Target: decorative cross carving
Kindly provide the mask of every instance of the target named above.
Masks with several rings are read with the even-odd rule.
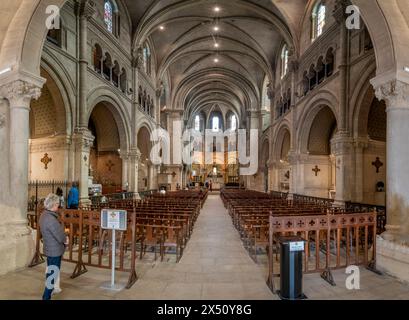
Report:
[[[376,173],[379,173],[379,170],[384,164],[381,162],[379,156],[378,158],[377,156],[376,161],[372,162],[372,165],[376,167]]]
[[[311,170],[314,172],[315,172],[315,176],[318,176],[318,174],[321,170],[322,169],[318,169],[320,168],[316,165],[314,169]]]
[[[279,229],[281,226],[281,224],[277,221],[272,225],[277,229]]]
[[[106,165],[108,167],[109,171],[112,171],[112,167],[116,165],[114,164],[110,159]]]
[[[48,168],[48,164],[52,162],[52,158],[50,158],[48,157],[48,153],[45,153],[44,157],[41,160],[41,161],[45,166],[45,168],[43,169],[47,170]]]

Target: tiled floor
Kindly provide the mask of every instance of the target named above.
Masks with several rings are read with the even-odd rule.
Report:
[[[155,262],[148,256],[142,261],[137,260],[137,271],[139,279],[131,289],[118,292],[112,292],[101,288],[102,284],[110,279],[110,271],[92,268],[85,274],[75,279],[69,279],[74,266],[68,263],[63,264],[61,285],[63,292],[53,297],[57,299],[114,299],[177,300],[205,299],[226,300],[273,300],[279,298],[270,291],[266,284],[267,267],[262,258],[257,266],[243,247],[238,233],[232,225],[231,221],[218,195],[210,195],[196,224],[195,229],[182,258],[177,265],[172,258],[164,262]],[[409,287],[388,276],[381,276],[361,268],[360,290],[353,291],[346,289],[345,280],[348,275],[341,270],[333,273],[337,286],[333,287],[327,283],[317,274],[304,275],[304,292],[309,299],[409,299]],[[40,299],[44,283],[44,264],[36,267],[0,277],[0,299]],[[128,275],[124,273],[117,273],[117,282],[126,284]]]

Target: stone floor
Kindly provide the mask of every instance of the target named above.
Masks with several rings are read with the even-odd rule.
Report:
[[[218,195],[209,195],[180,263],[176,264],[171,257],[163,262],[154,262],[153,257],[148,255],[141,261],[137,259],[137,271],[139,279],[131,289],[118,292],[112,292],[101,288],[102,284],[110,279],[110,271],[93,268],[89,268],[87,273],[75,279],[69,279],[74,266],[68,263],[63,264],[61,284],[63,292],[53,297],[57,300],[115,299],[170,300],[272,300],[280,299],[268,289],[266,283],[267,267],[264,259],[260,259],[259,264],[254,263],[243,246],[237,231],[233,227],[230,219]],[[334,272],[334,278],[337,286],[333,287],[327,283],[317,274],[304,275],[304,292],[309,299],[352,299],[409,299],[409,286],[401,283],[388,276],[381,276],[361,268],[360,273],[360,290],[349,291],[345,286],[346,273],[341,270]],[[44,264],[7,275],[0,278],[0,299],[40,299],[44,284]],[[126,273],[117,273],[117,282],[125,284],[128,276]]]

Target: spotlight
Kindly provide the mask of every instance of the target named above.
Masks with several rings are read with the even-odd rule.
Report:
[[[218,57],[217,59],[216,57],[214,60],[215,63],[218,63],[219,61]]]
[[[218,48],[219,46],[218,42],[217,44],[216,42],[214,45],[215,48]]]
[[[214,9],[215,12],[220,12],[221,8],[220,10],[220,7],[216,6]]]
[[[216,26],[212,29],[215,31],[219,31],[219,27],[217,26]]]
[[[159,28],[162,32],[165,28],[164,26],[160,26]]]

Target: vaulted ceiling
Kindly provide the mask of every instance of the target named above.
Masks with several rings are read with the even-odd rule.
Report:
[[[281,12],[292,11],[291,6],[285,11],[279,11],[273,2],[283,2],[281,0],[139,0],[125,0],[133,23],[134,32],[133,47],[138,49],[147,39],[152,44],[155,55],[157,82],[166,81],[171,92],[170,103],[173,109],[184,109],[186,119],[201,110],[210,108],[215,105],[235,111],[242,119],[246,110],[257,110],[261,105],[263,86],[266,76],[271,81],[274,75],[276,57],[283,43],[293,46],[294,27],[285,23],[285,18]],[[305,5],[306,0],[292,0],[293,5]]]

